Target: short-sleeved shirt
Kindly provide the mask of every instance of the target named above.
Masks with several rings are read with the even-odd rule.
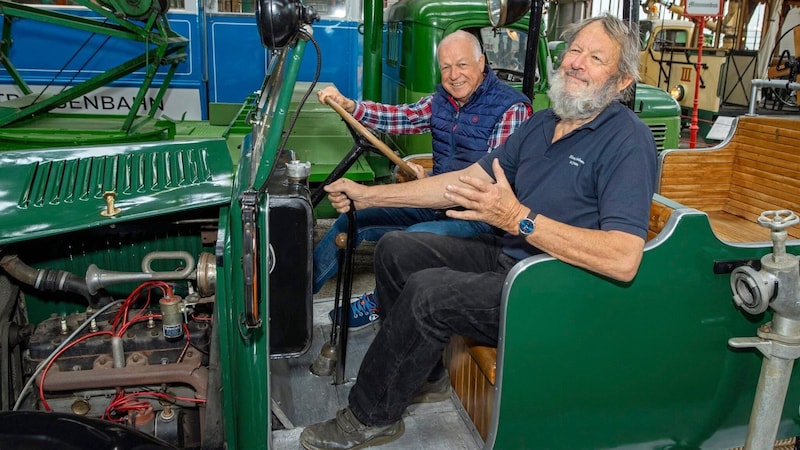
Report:
[[[520,202],[536,213],[573,226],[590,229],[623,231],[646,239],[650,206],[655,188],[657,149],[650,129],[631,111],[619,102],[613,102],[594,119],[552,143],[558,117],[549,109],[536,113],[492,153],[478,161],[482,168],[493,177],[492,160],[498,159]],[[503,252],[517,260],[542,252],[526,242],[524,237],[507,234],[504,238]]]

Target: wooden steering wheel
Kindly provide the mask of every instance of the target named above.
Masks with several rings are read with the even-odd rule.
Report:
[[[383,142],[374,135],[360,123],[340,105],[330,98],[326,98],[326,103],[339,114],[342,118],[353,131],[368,141],[371,145],[415,180],[416,174],[408,165],[405,161],[399,157]]]

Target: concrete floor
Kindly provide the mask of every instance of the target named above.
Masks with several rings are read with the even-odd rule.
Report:
[[[356,378],[359,367],[369,345],[380,328],[377,324],[348,334],[347,353],[343,384],[333,385],[333,376],[316,376],[310,372],[309,367],[319,356],[321,347],[329,338],[331,324],[327,314],[333,303],[331,299],[322,299],[314,301],[314,334],[312,347],[307,353],[297,358],[274,360],[270,363],[272,411],[280,411],[284,423],[277,425],[273,419],[273,428],[271,450],[293,450],[302,449],[299,440],[300,434],[306,426],[333,418],[338,410],[346,406],[349,392]],[[403,416],[405,432],[398,440],[380,447],[384,449],[476,450],[483,447],[480,437],[465,417],[459,401],[450,400],[436,403],[411,405]]]
[[[346,406],[350,389],[355,382],[360,364],[372,340],[381,327],[379,323],[348,334],[346,362],[343,383],[337,385],[333,383],[333,376],[319,376],[312,374],[309,368],[319,356],[321,347],[330,337],[331,323],[327,314],[333,307],[336,288],[336,277],[328,281],[314,298],[314,326],[312,348],[305,354],[296,358],[273,360],[270,366],[272,409],[279,412],[273,415],[272,449],[281,450],[302,449],[298,439],[305,426],[332,418],[339,409]],[[380,447],[387,449],[413,449],[476,450],[482,447],[482,442],[469,421],[465,419],[460,403],[451,399],[443,402],[410,406],[403,417],[406,430],[403,436],[395,442]],[[354,261],[353,298],[374,289],[374,275],[372,263],[374,243],[364,243],[357,249]],[[319,219],[315,228],[315,244],[332,224],[333,219]]]

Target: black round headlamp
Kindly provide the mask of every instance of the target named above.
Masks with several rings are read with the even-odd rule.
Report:
[[[262,43],[266,48],[277,49],[284,47],[293,41],[297,34],[303,26],[319,19],[313,8],[304,5],[298,0],[256,0],[255,7],[256,22]]]

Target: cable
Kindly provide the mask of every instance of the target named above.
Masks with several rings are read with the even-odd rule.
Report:
[[[100,336],[113,335],[111,331],[97,331],[99,332],[90,333],[70,342],[55,354],[47,363],[41,373],[42,374],[39,386],[39,396],[43,407],[48,413],[52,410],[44,395],[44,381],[47,373],[52,365],[58,357],[73,346],[90,338]]]
[[[45,359],[37,366],[37,368],[23,388],[12,410],[17,411],[21,405],[26,395],[32,391],[32,386],[36,378],[49,362],[56,357],[61,350],[65,347],[85,328],[95,319],[113,306],[115,306],[123,302],[123,300],[118,300],[110,303],[96,312],[79,326]]]

